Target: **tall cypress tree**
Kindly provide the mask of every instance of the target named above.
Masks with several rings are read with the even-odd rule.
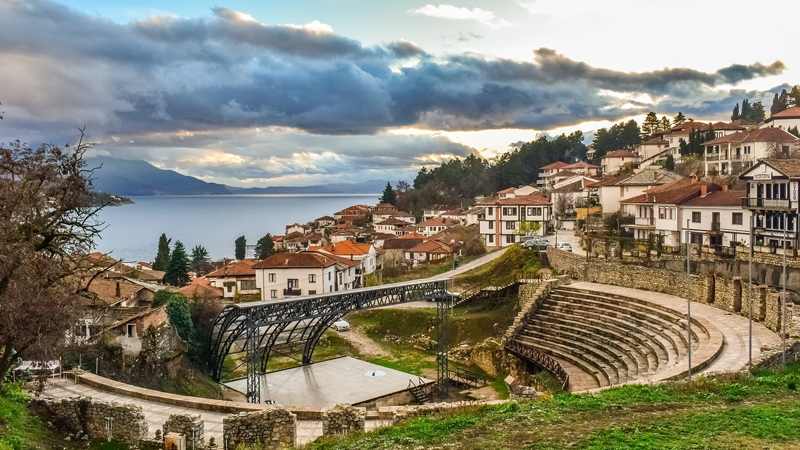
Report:
[[[235,240],[235,256],[237,260],[241,260],[245,259],[246,253],[246,240],[245,236],[241,236]]]
[[[731,117],[731,122],[736,121],[740,119],[740,116],[739,103],[737,102],[733,110]]]
[[[177,241],[172,252],[167,270],[164,279],[167,283],[178,287],[183,286],[189,283],[190,279],[188,272],[190,264],[190,259],[183,244],[179,241]]]
[[[166,271],[169,265],[170,259],[170,247],[171,239],[168,239],[165,234],[162,234],[159,239],[157,255],[153,264],[153,270]]]

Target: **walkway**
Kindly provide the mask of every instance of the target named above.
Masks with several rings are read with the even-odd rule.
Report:
[[[708,367],[701,371],[705,373],[725,371],[738,371],[744,369],[748,362],[748,346],[749,324],[748,318],[709,305],[692,302],[692,317],[706,319],[714,325],[723,333],[725,341],[722,352]],[[587,282],[573,282],[570,287],[594,290],[600,292],[636,298],[665,306],[678,311],[685,315],[687,311],[686,300],[675,296],[648,291]],[[753,322],[753,342],[752,357],[756,362],[762,353],[762,347],[773,348],[780,345],[781,341],[778,334],[770,330],[761,323]]]
[[[153,436],[156,429],[161,429],[163,424],[171,414],[199,414],[204,422],[206,442],[210,437],[214,437],[218,443],[222,443],[223,421],[227,414],[163,404],[161,403],[124,396],[97,389],[84,384],[76,384],[71,380],[64,379],[60,380],[56,379],[48,382],[43,395],[56,398],[83,397],[90,397],[97,400],[137,405],[141,407],[149,426],[149,435]],[[297,445],[303,445],[311,442],[322,435],[322,420],[303,420],[297,419]],[[368,432],[385,424],[377,420],[367,420],[365,425]]]

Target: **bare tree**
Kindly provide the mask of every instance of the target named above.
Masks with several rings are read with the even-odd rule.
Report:
[[[61,148],[46,144],[35,151],[18,141],[8,146],[0,146],[0,384],[17,356],[40,361],[55,359],[59,351],[67,342],[67,336],[76,324],[81,310],[81,300],[88,289],[88,284],[81,281],[88,273],[88,255],[102,226],[95,216],[102,206],[94,206],[90,179],[93,169],[86,168],[83,156],[89,145],[82,143],[83,133],[77,146]]]
[[[769,159],[787,159],[791,158],[796,154],[797,148],[790,142],[770,142],[766,144],[766,157]]]
[[[574,202],[573,201],[572,196],[568,195],[565,193],[560,193],[556,195],[554,204],[555,214],[558,216],[563,216],[563,215],[573,211]]]

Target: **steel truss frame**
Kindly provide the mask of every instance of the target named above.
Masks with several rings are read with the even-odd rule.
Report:
[[[350,311],[415,301],[437,300],[437,335],[439,339],[437,362],[440,383],[447,380],[447,351],[446,338],[447,310],[452,302],[451,294],[446,291],[447,279],[418,282],[406,282],[286,300],[243,303],[226,306],[215,319],[211,338],[212,354],[211,368],[213,377],[217,382],[241,366],[225,369],[225,359],[230,354],[245,353],[244,359],[247,371],[247,400],[251,403],[261,403],[260,375],[265,373],[269,356],[276,345],[304,342],[302,364],[309,364],[316,346],[326,329]],[[442,378],[442,357],[444,366],[444,378]],[[442,340],[442,326],[445,334]]]

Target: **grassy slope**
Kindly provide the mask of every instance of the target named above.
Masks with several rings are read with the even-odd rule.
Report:
[[[734,448],[757,449],[800,449],[800,395],[796,390],[800,364],[795,364],[784,372],[757,372],[754,377],[743,375],[728,375],[715,378],[700,378],[690,383],[676,382],[653,386],[630,386],[609,390],[596,394],[561,394],[541,400],[484,407],[468,413],[448,417],[420,418],[401,425],[370,433],[320,441],[309,447],[313,449],[381,449],[453,448],[461,450],[507,449],[553,450],[566,448],[585,449],[727,449]]]
[[[44,450],[59,449],[74,450],[78,449],[101,450],[119,450],[128,449],[128,446],[115,443],[81,442],[72,442],[64,441],[64,436],[50,430],[34,415],[26,407],[28,397],[21,392],[18,385],[6,385],[0,395],[0,450]]]
[[[537,250],[522,248],[517,244],[508,248],[504,254],[498,258],[488,263],[459,275],[455,277],[455,282],[459,288],[467,288],[481,283],[486,284],[491,284],[494,282],[504,280],[518,271],[535,272],[541,268],[541,264]]]

